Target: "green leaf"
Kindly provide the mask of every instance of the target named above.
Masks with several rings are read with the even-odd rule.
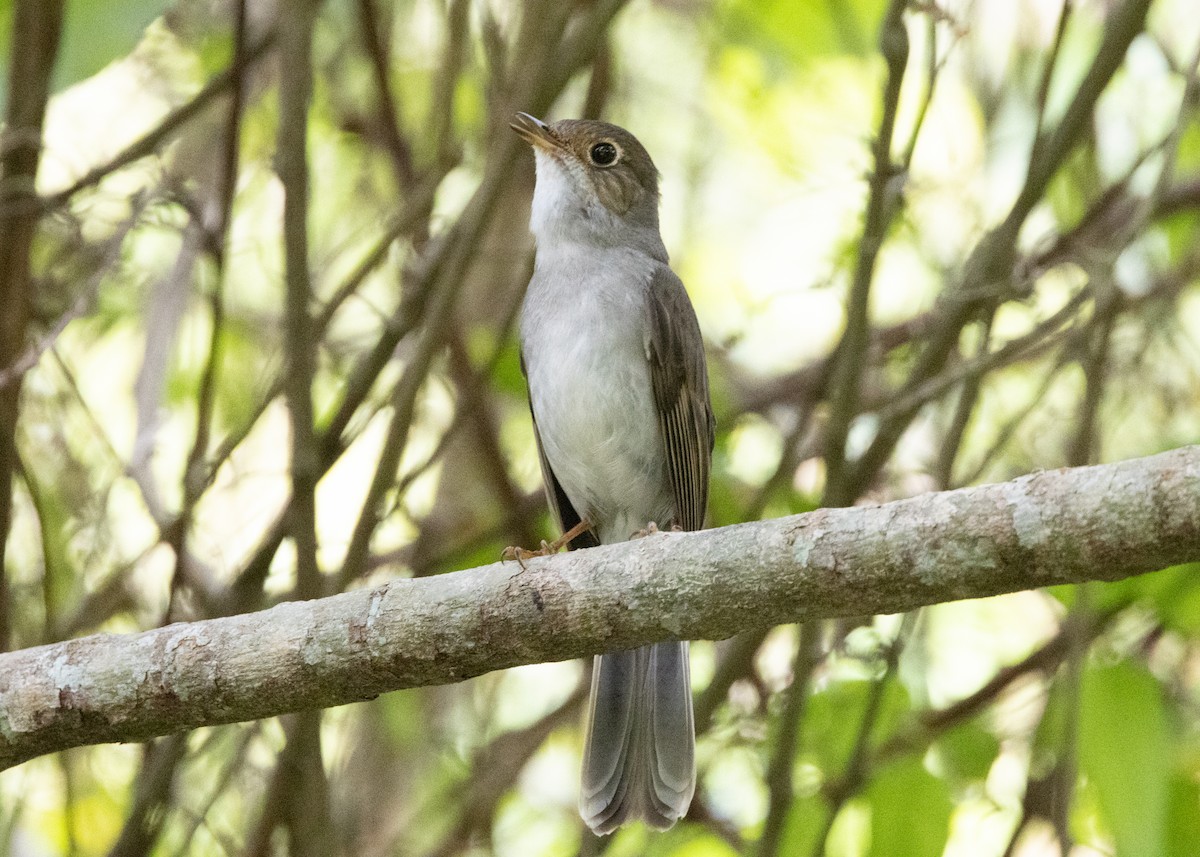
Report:
[[[829,810],[824,801],[816,795],[810,795],[795,798],[788,810],[780,842],[779,854],[813,854],[816,838],[822,830],[825,817]]]
[[[940,759],[944,763],[947,773],[962,780],[981,780],[986,778],[999,752],[999,742],[995,736],[977,724],[968,723],[950,731],[938,740],[935,746]]]
[[[873,682],[860,680],[835,683],[810,699],[808,714],[805,719],[805,747],[815,754],[817,763],[827,774],[840,775],[845,769],[856,740]],[[903,686],[893,680],[885,688],[872,734],[872,745],[892,732],[910,709],[909,698]]]
[[[1087,584],[1091,599],[1091,608],[1102,613],[1119,610],[1128,605],[1140,601],[1150,602],[1167,627],[1190,635],[1200,630],[1200,564],[1194,563],[1171,567],[1155,572],[1112,582]],[[1069,608],[1075,604],[1079,586],[1072,584],[1054,587],[1047,591]]]
[[[1095,788],[1100,808],[1116,841],[1116,852],[1124,857],[1159,857],[1163,854],[1169,795],[1170,735],[1159,684],[1147,671],[1127,662],[1108,667],[1088,670],[1083,679],[1079,727],[1079,758],[1081,768]]]
[[[1067,731],[1068,708],[1066,700],[1068,696],[1063,683],[1053,683],[1050,688],[1046,700],[1045,708],[1034,733],[1031,750],[1030,777],[1042,776],[1055,764],[1062,752]]]
[[[371,704],[378,706],[382,713],[382,720],[387,737],[398,747],[410,747],[416,745],[423,739],[424,734],[420,725],[422,717],[422,702],[421,693],[414,689],[384,695]]]
[[[875,52],[878,30],[886,4],[885,0],[803,0],[735,0],[724,5],[719,16],[720,26],[728,43],[745,45],[763,53],[791,63],[808,63],[819,57],[834,54],[864,55]]]
[[[869,854],[880,857],[935,857],[943,853],[948,836],[953,803],[946,783],[926,771],[919,759],[911,758],[885,768],[876,775],[867,791],[871,807],[871,845]]]
[[[139,42],[147,26],[160,16],[170,4],[167,0],[71,0],[67,5],[62,42],[52,84],[54,90],[58,91],[95,74],[110,63],[128,54]]]
[[[732,848],[729,844],[710,833],[704,833],[688,840],[685,844],[669,849],[669,853],[674,857],[738,857],[737,851]]]
[[[55,93],[95,74],[110,63],[128,54],[139,42],[147,26],[161,15],[170,4],[167,0],[68,0],[64,13],[63,30],[51,82],[51,92]],[[6,109],[14,0],[0,0],[0,112]]]
[[[1177,170],[1192,172],[1200,163],[1200,124],[1192,122],[1183,126],[1178,145],[1178,155]]]
[[[493,373],[493,385],[498,392],[502,392],[523,400],[527,394],[527,387],[525,378],[520,367],[520,355],[519,346],[514,336],[513,337],[502,346],[502,353]]]
[[[1194,563],[1169,568],[1154,574],[1144,576],[1154,588],[1153,597],[1157,614],[1167,628],[1189,636],[1200,634],[1200,564]]]
[[[1166,848],[1164,853],[1166,857],[1194,857],[1200,853],[1200,785],[1188,774],[1174,776],[1170,784]]]
[[[1074,224],[1080,222],[1094,200],[1086,198],[1089,189],[1097,187],[1098,182],[1093,174],[1088,174],[1092,165],[1093,153],[1081,149],[1069,157],[1063,169],[1058,172],[1052,180],[1047,191],[1046,197],[1059,223]]]
[[[46,614],[44,620],[48,630],[57,631],[68,606],[74,599],[78,578],[70,560],[69,545],[74,530],[70,504],[58,490],[61,478],[56,480],[54,472],[57,468],[51,468],[48,456],[43,455],[39,461],[40,468],[28,468],[24,474],[24,484],[37,513],[43,561],[43,602]]]

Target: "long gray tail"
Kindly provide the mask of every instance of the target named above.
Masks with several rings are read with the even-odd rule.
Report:
[[[666,830],[687,812],[695,787],[694,728],[687,642],[669,642],[598,656],[594,662],[588,726],[579,803],[583,819],[596,834],[609,834],[625,821],[640,818],[654,829]]]

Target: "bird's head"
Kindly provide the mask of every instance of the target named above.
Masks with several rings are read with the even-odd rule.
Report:
[[[548,123],[521,112],[509,126],[535,149],[537,179],[532,208],[531,227],[540,244],[557,240],[587,242],[604,246],[641,245],[658,256],[661,246],[658,229],[658,173],[647,151],[633,135],[618,126],[593,120],[564,120]]]

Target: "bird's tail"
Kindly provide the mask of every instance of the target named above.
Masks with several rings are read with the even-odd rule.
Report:
[[[595,658],[591,690],[589,716],[580,794],[580,813],[587,824],[596,834],[609,834],[625,821],[640,818],[654,829],[667,829],[686,813],[695,788],[694,729],[687,642],[667,642],[627,651],[606,654]]]

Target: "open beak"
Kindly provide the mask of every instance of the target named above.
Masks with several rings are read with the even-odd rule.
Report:
[[[556,138],[552,135],[549,125],[541,120],[520,111],[509,125],[520,137],[534,147],[549,151],[561,147]]]

